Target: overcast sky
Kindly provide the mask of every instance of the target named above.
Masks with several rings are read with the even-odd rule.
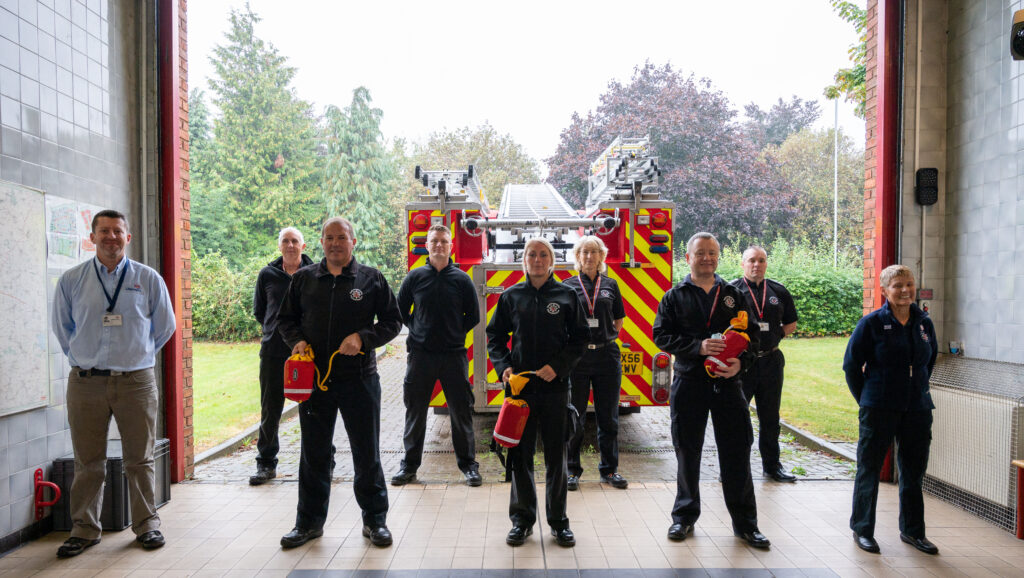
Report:
[[[634,68],[647,60],[710,79],[715,88],[725,93],[740,114],[745,103],[754,102],[764,108],[794,95],[821,103],[820,127],[832,127],[835,104],[820,96],[838,68],[849,66],[847,50],[857,40],[852,26],[833,14],[827,0],[732,0],[618,1],[521,0],[517,2],[294,0],[250,0],[251,9],[262,18],[256,35],[273,44],[298,71],[293,84],[299,96],[314,103],[318,112],[327,104],[348,105],[355,87],[368,87],[376,107],[383,109],[383,135],[421,141],[434,131],[489,123],[502,133],[510,133],[538,162],[552,155],[572,113],[594,110],[610,79],[628,81]],[[224,44],[230,8],[244,9],[244,0],[206,0],[188,3],[189,85],[210,92],[206,78],[213,73],[208,58],[214,45]],[[842,129],[863,147],[864,122],[854,116],[852,103],[839,102],[839,121]]]

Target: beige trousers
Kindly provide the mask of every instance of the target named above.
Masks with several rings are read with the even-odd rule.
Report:
[[[72,524],[71,536],[87,539],[99,538],[102,530],[100,520],[103,486],[106,474],[106,458],[107,438],[111,416],[115,419],[122,438],[123,461],[126,473],[133,532],[137,535],[160,528],[160,520],[155,507],[155,479],[154,450],[156,421],[159,404],[154,370],[150,368],[110,377],[95,376],[79,377],[79,368],[72,368],[68,379],[67,408],[75,459],[75,475],[71,490],[70,504]]]

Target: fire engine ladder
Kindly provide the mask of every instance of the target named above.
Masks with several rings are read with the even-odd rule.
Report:
[[[575,219],[579,216],[556,191],[550,184],[536,184],[534,185],[511,185],[507,187],[500,206],[498,215],[499,219],[508,219],[537,220],[546,219],[554,221],[568,219]]]
[[[474,165],[468,165],[467,170],[423,170],[418,164],[414,170],[414,175],[428,191],[418,196],[421,201],[440,202],[440,210],[447,224],[447,215],[446,204],[462,202],[477,205],[479,211],[486,211],[489,207],[479,182],[476,177]]]
[[[650,189],[660,184],[662,177],[657,157],[650,154],[650,140],[648,136],[637,138],[625,138],[620,136],[615,138],[606,150],[591,164],[588,185],[589,192],[586,204],[588,208],[607,200],[632,200],[638,196],[643,200],[658,200],[658,194]]]
[[[642,200],[657,200],[661,197],[655,188],[662,182],[662,174],[658,164],[658,157],[650,155],[650,137],[629,138],[618,136],[591,165],[588,181],[589,192],[586,204],[587,212],[591,213],[601,203],[611,201],[624,201],[633,203],[630,220],[629,239],[629,267],[636,267],[635,252],[635,235],[636,217]]]
[[[497,218],[489,219],[470,217],[463,218],[461,222],[463,228],[471,234],[478,234],[481,229],[493,229],[498,233],[494,249],[521,249],[524,242],[524,236],[527,232],[532,236],[543,236],[546,231],[555,233],[555,249],[561,248],[561,237],[571,229],[582,227],[612,228],[618,224],[617,217],[580,217],[577,213],[551,185],[545,184],[506,185]]]

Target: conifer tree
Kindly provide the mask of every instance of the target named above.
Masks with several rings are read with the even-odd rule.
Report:
[[[391,281],[397,281],[404,273],[402,245],[404,229],[388,198],[397,187],[397,174],[393,160],[386,147],[380,130],[381,110],[371,106],[371,95],[365,87],[354,89],[351,104],[343,110],[331,105],[325,110],[321,149],[325,152],[323,183],[324,205],[329,216],[343,216],[353,223],[357,240],[357,255],[360,260],[381,269]]]
[[[242,10],[232,10],[225,44],[215,46],[211,59],[215,72],[210,82],[214,105],[219,113],[213,127],[218,150],[213,166],[214,178],[223,192],[225,213],[217,217],[225,221],[231,237],[220,243],[225,247],[250,248],[275,243],[280,227],[294,225],[311,232],[323,210],[316,203],[318,195],[315,149],[315,125],[311,105],[298,97],[291,85],[296,72],[272,44],[256,36],[254,27],[261,19],[247,6]],[[244,257],[228,253],[229,260]]]

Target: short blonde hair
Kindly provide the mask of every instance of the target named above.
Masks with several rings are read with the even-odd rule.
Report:
[[[907,266],[900,264],[894,264],[883,269],[880,274],[879,281],[881,287],[888,287],[893,280],[899,277],[909,277],[912,281],[914,277],[912,270]]]
[[[534,237],[527,240],[524,246],[523,252],[522,267],[524,273],[528,275],[526,259],[526,255],[530,249],[531,245],[540,244],[544,246],[548,251],[551,257],[552,263],[547,275],[552,274],[554,270],[555,258],[555,253],[552,244],[545,237]]]
[[[587,235],[579,239],[574,246],[573,252],[575,263],[575,271],[580,272],[581,270],[579,265],[580,261],[580,255],[585,247],[592,246],[597,248],[601,254],[601,261],[598,269],[599,273],[605,273],[607,269],[605,261],[608,253],[607,247],[603,241],[599,237]]]

